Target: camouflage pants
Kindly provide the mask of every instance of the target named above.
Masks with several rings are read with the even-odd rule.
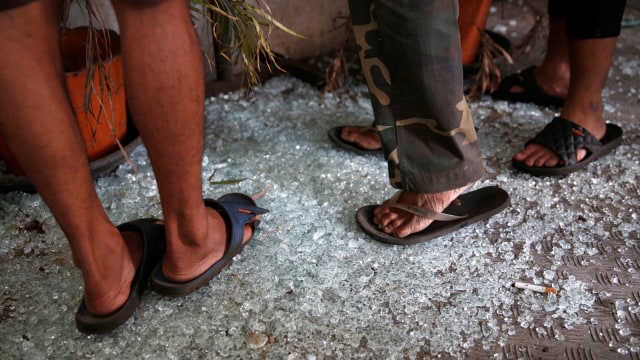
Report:
[[[457,0],[349,0],[354,33],[359,49],[360,58],[372,101],[374,116],[374,124],[380,135],[388,165],[390,182],[393,187],[419,193],[435,193],[460,187],[475,181],[485,174],[477,138],[469,108],[463,95],[463,85],[460,42],[457,22],[458,6]]]

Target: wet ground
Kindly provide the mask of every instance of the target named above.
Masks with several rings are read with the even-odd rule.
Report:
[[[73,318],[82,294],[81,276],[72,263],[66,240],[38,195],[19,192],[0,194],[0,344],[2,359],[200,358],[269,359],[397,358],[542,359],[640,359],[640,87],[640,40],[637,27],[624,28],[605,94],[606,118],[624,129],[624,143],[611,154],[590,165],[585,171],[561,178],[536,178],[513,170],[510,156],[555,115],[553,111],[539,106],[495,102],[486,97],[470,103],[480,138],[488,176],[473,187],[497,185],[510,192],[512,205],[497,216],[427,243],[406,247],[391,246],[375,242],[360,231],[354,219],[358,207],[383,201],[394,192],[387,184],[386,163],[379,157],[358,156],[336,148],[327,138],[327,129],[344,124],[370,124],[372,114],[365,87],[355,82],[350,92],[337,98],[291,76],[274,77],[248,96],[240,91],[209,98],[206,104],[206,143],[203,179],[205,196],[216,197],[229,192],[255,193],[270,189],[258,204],[269,209],[254,239],[234,261],[206,287],[183,299],[169,299],[149,292],[131,320],[110,335],[84,336],[75,330]],[[116,223],[145,216],[161,216],[156,188],[144,146],[136,147],[129,163],[95,183],[109,216]],[[558,288],[557,296],[512,288],[514,280]]]

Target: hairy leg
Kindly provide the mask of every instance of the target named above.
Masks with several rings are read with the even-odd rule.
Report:
[[[579,40],[569,40],[569,47],[571,70],[571,77],[569,91],[560,116],[580,125],[593,134],[596,138],[600,139],[605,135],[606,127],[603,115],[602,92],[605,86],[614,54],[617,37],[608,38]],[[527,166],[548,167],[559,166],[561,161],[556,154],[546,147],[536,144],[530,144],[521,151],[515,154],[514,160],[524,162]],[[578,162],[586,156],[586,150],[580,149],[577,153]]]
[[[85,300],[89,311],[97,315],[108,314],[122,305],[128,297],[131,282],[140,257],[140,243],[137,233],[124,233],[131,241],[123,242],[122,236],[108,219],[95,192],[82,139],[64,87],[57,26],[58,9],[53,1],[37,1],[24,6],[0,13],[0,51],[3,55],[0,59],[0,88],[5,89],[0,96],[0,131],[28,176],[50,209],[68,239],[75,265],[82,271],[85,288]]]
[[[226,235],[224,222],[218,213],[204,206],[202,195],[202,172],[204,93],[204,68],[199,42],[192,25],[189,10],[189,2],[185,0],[172,0],[158,1],[151,5],[141,5],[123,0],[114,0],[113,4],[119,21],[127,87],[127,95],[133,118],[147,148],[159,188],[167,237],[167,253],[162,270],[168,279],[175,281],[187,281],[199,275],[224,255]],[[245,229],[245,241],[251,236],[251,229],[248,225]]]

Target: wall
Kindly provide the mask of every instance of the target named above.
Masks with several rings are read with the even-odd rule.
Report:
[[[316,1],[294,0],[266,0],[274,18],[292,30],[306,37],[306,39],[299,39],[279,29],[274,29],[269,39],[269,43],[274,51],[294,59],[298,59],[317,56],[339,48],[342,44],[345,34],[344,27],[339,26],[349,20],[349,13],[347,0],[326,0]],[[255,4],[256,0],[248,1]]]

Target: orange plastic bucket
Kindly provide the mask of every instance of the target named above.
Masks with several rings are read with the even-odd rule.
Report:
[[[460,33],[462,52],[462,65],[470,65],[476,62],[481,41],[481,34],[485,27],[489,13],[491,0],[459,0],[459,13],[458,22]]]
[[[62,56],[65,69],[65,81],[69,99],[75,113],[86,147],[87,155],[90,161],[96,160],[117,150],[116,138],[121,141],[125,136],[127,119],[123,69],[119,37],[115,32],[99,30],[92,35],[86,27],[64,30],[62,38]],[[90,74],[86,72],[87,45],[89,41],[89,36],[94,36],[94,42],[102,56],[93,58],[96,65]],[[105,61],[99,61],[99,57],[109,59]],[[89,75],[90,82],[86,82]],[[111,56],[107,57],[110,50]]]
[[[89,161],[93,161],[119,150],[115,139],[122,140],[126,134],[127,127],[126,104],[123,71],[119,37],[113,30],[98,31],[92,35],[87,27],[63,30],[61,42],[62,56],[65,69],[65,83],[69,99],[81,131]],[[0,135],[0,155],[9,171],[16,176],[24,176],[24,172]],[[101,56],[94,56],[94,68],[91,73],[87,75],[87,44],[89,44],[89,36],[94,36],[94,41]],[[99,61],[99,58],[107,58],[107,61]],[[91,81],[87,82],[89,76]]]

